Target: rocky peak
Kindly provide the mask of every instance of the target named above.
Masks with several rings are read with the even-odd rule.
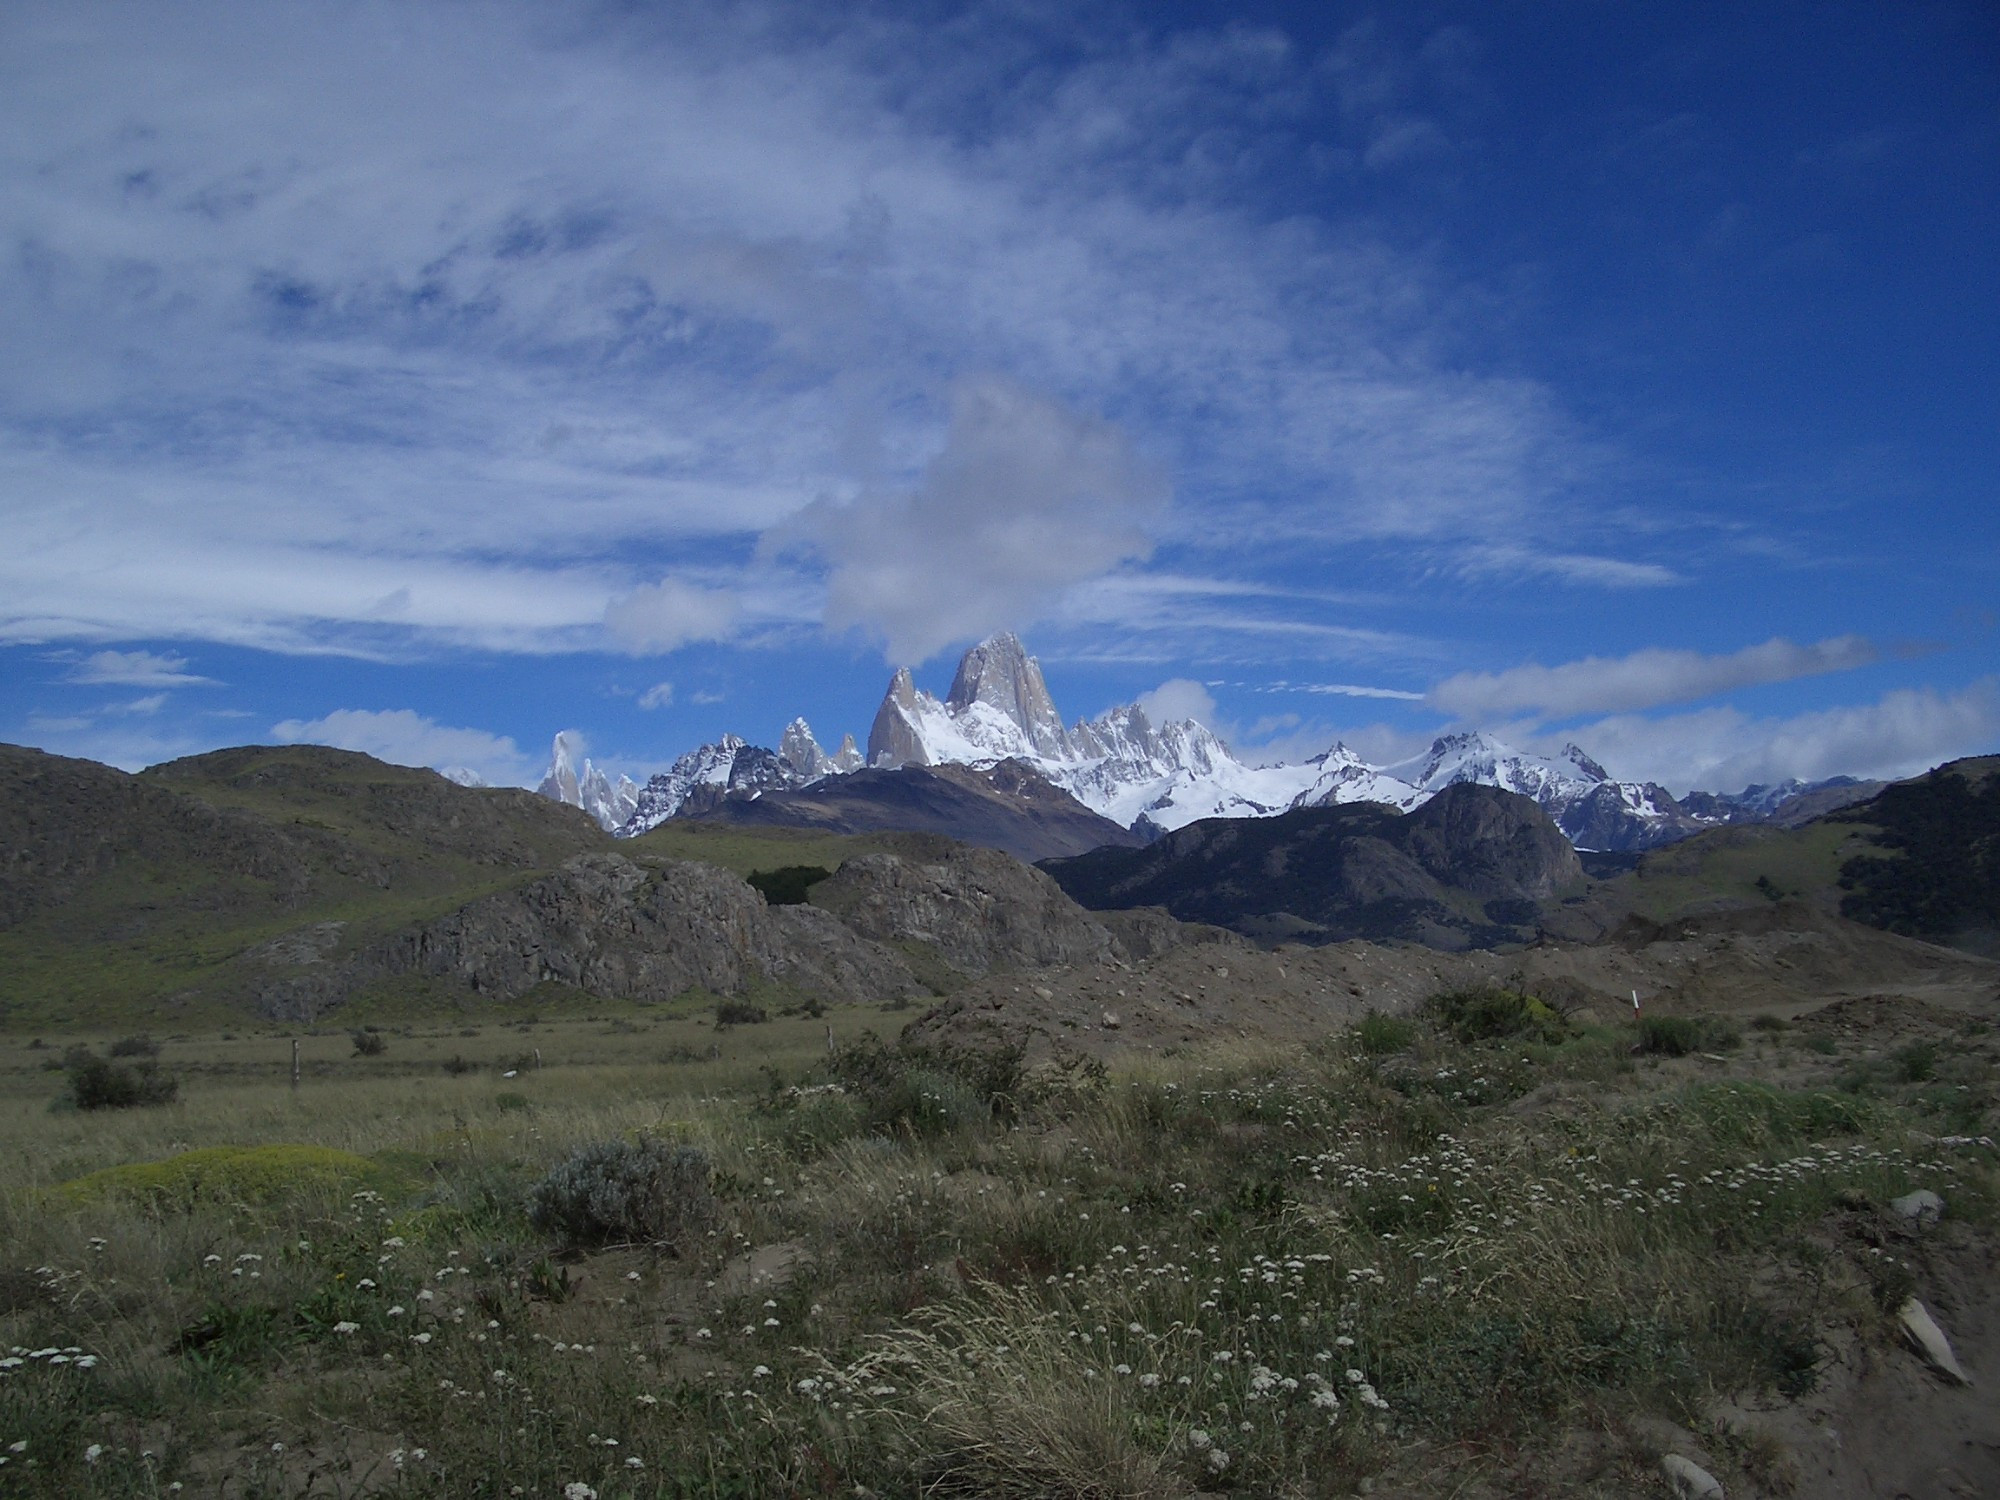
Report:
[[[806,719],[798,716],[786,728],[781,737],[778,752],[779,757],[800,775],[814,778],[827,773],[829,758],[820,747]]]
[[[936,700],[918,690],[909,668],[901,667],[895,672],[871,727],[867,750],[867,763],[872,766],[892,768],[906,764],[928,765],[932,761],[921,726],[926,707],[937,707]]]
[[[554,737],[550,767],[536,789],[541,795],[588,812],[606,831],[615,831],[631,817],[639,800],[640,788],[623,774],[614,782],[582,755],[583,739],[576,731],[562,731]]]
[[[1045,683],[1038,661],[1028,655],[1017,637],[1010,632],[991,637],[969,650],[961,659],[944,706],[953,717],[963,716],[977,704],[992,708],[1021,729],[1034,749],[1045,756],[1062,757],[1070,751],[1060,718]]]

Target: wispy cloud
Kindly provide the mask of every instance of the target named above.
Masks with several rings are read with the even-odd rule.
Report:
[[[1314,695],[1422,702],[1426,694],[1411,691],[1375,686],[1335,683],[1295,683],[1282,682],[1271,684],[1268,691],[1300,692]]]
[[[1560,581],[1607,588],[1653,588],[1685,583],[1683,575],[1663,565],[1595,555],[1555,551],[1538,551],[1514,545],[1475,545],[1459,558],[1460,570],[1472,574],[1508,574],[1518,576],[1555,578]]]
[[[215,684],[215,679],[188,672],[188,658],[175,654],[144,651],[101,650],[88,655],[71,671],[70,680],[76,683],[152,687],[176,687]]]
[[[1350,226],[1273,220],[1237,200],[1244,164],[1310,149],[1289,124],[1334,88],[1342,143],[1318,165],[1352,173],[1419,171],[1456,148],[1452,107],[1469,61],[1358,30],[1321,60],[1255,28],[1090,37],[1063,66],[1015,67],[1038,47],[1017,7],[972,8],[949,28],[867,11],[840,25],[785,25],[805,9],[354,5],[337,13],[223,2],[141,10],[30,3],[10,8],[0,70],[2,227],[19,252],[0,275],[0,473],[23,521],[0,566],[0,639],[207,639],[299,650],[671,648],[732,630],[816,620],[877,633],[899,657],[1046,611],[1060,587],[1142,557],[1151,539],[1240,560],[1275,541],[1323,558],[1355,539],[1413,539],[1449,553],[1588,532],[1573,486],[1605,462],[1545,386],[1435,355],[1456,291],[1430,266]],[[1096,455],[1114,509],[1102,520],[1012,497],[1016,525],[1059,521],[1059,542],[1030,567],[1005,534],[982,533],[971,550],[913,555],[896,524],[962,521],[949,496],[998,490],[1036,454]],[[820,544],[784,581],[724,577],[788,523]],[[1592,585],[1658,582],[1661,569],[1544,549],[1551,576]],[[1023,448],[978,443],[963,391],[1007,388]],[[694,576],[745,601],[733,624],[656,591]],[[1172,475],[1181,503],[1157,510],[1136,473]],[[1111,433],[1135,456],[1117,481],[1103,465]],[[966,569],[958,590],[925,573],[933,563]]]
[[[1497,673],[1462,673],[1446,679],[1430,691],[1426,701],[1444,711],[1469,720],[1519,714],[1560,719],[1588,713],[1613,713],[1693,701],[1743,688],[1856,669],[1878,661],[1883,653],[1867,639],[1850,635],[1802,645],[1778,637],[1726,655],[1654,647],[1617,658],[1589,657],[1551,667],[1526,665]]]

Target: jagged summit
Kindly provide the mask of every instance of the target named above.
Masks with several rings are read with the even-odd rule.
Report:
[[[575,731],[562,731],[554,737],[550,767],[536,789],[542,795],[588,812],[606,831],[615,831],[629,819],[638,801],[641,789],[628,777],[621,774],[615,783],[586,758],[582,758],[583,738]]]
[[[993,711],[1020,730],[1039,753],[1053,757],[1067,756],[1072,749],[1036,659],[1028,655],[1017,637],[1009,632],[985,640],[962,656],[944,706],[948,713],[961,718],[983,709]]]
[[[797,716],[786,728],[780,740],[778,756],[800,775],[814,779],[827,775],[844,773],[860,768],[864,762],[851,734],[844,736],[838,750],[832,754],[825,752],[818,743],[806,719]]]

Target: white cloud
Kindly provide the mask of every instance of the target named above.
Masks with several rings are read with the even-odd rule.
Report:
[[[1426,695],[1405,690],[1364,685],[1332,683],[1287,684],[1275,685],[1274,690],[1303,692],[1316,695],[1404,701],[1423,701]]]
[[[1189,679],[1169,679],[1153,690],[1138,695],[1137,704],[1155,726],[1191,719],[1212,729],[1217,722],[1217,703],[1205,684]]]
[[[1854,669],[1876,662],[1881,654],[1871,642],[1851,634],[1801,646],[1780,637],[1724,655],[1652,647],[1617,658],[1589,657],[1548,668],[1532,664],[1496,673],[1462,673],[1439,683],[1428,695],[1428,702],[1442,710],[1471,720],[1521,712],[1555,720],[1588,713],[1613,713],[1696,700],[1747,687]]]
[[[1668,586],[1686,582],[1682,575],[1662,565],[1588,554],[1537,550],[1505,544],[1476,546],[1468,550],[1460,561],[1460,571],[1470,575],[1499,574],[1552,577],[1564,582],[1607,588],[1648,588]]]
[[[382,711],[342,709],[310,721],[294,719],[275,724],[270,732],[278,742],[319,744],[362,752],[393,764],[438,768],[456,766],[469,767],[493,785],[525,784],[538,770],[510,738],[475,729],[446,726],[408,709]]]
[[[706,588],[669,577],[619,598],[606,607],[604,619],[608,632],[619,645],[636,652],[665,653],[691,642],[725,639],[732,631],[743,609],[739,597],[726,591]]]
[[[1544,739],[1542,749],[1553,750],[1565,739],[1577,741],[1619,778],[1656,781],[1678,794],[1694,788],[1734,792],[1749,784],[1850,775],[1863,779],[1908,777],[1946,760],[2000,750],[2000,679],[1989,676],[1950,694],[1928,688],[1891,691],[1875,703],[1839,707],[1786,717],[1752,717],[1726,706],[1661,717],[1620,715]]]
[[[674,686],[672,682],[664,681],[652,685],[637,697],[637,705],[642,709],[651,710],[669,706],[674,702]]]
[[[1148,529],[1160,519],[1168,497],[1164,479],[1134,454],[1123,433],[1105,423],[1075,414],[1008,381],[990,377],[961,383],[944,445],[911,489],[875,489],[844,503],[818,500],[775,543],[804,544],[826,561],[826,623],[834,630],[859,629],[881,640],[891,661],[922,662],[951,644],[1030,622],[1065,588],[1151,551]]]
[[[171,687],[214,684],[215,679],[187,672],[188,658],[175,654],[144,651],[101,650],[88,655],[70,675],[70,680],[79,683],[155,687]]]
[[[821,494],[850,500],[856,514],[829,532],[828,615],[922,650],[1038,609],[1061,583],[1142,553],[1128,523],[1259,565],[1273,539],[1334,551],[1351,538],[1419,538],[1444,551],[1544,532],[1595,548],[1593,511],[1565,497],[1600,463],[1543,385],[1466,370],[1449,347],[1457,291],[1433,267],[1352,227],[1244,208],[1241,166],[1304,151],[1286,122],[1319,98],[1326,81],[1273,31],[1095,29],[1089,46],[1051,49],[1015,6],[973,7],[949,27],[869,9],[829,24],[812,7],[354,4],[334,10],[224,2],[141,8],[21,0],[0,50],[0,236],[18,249],[0,276],[0,478],[17,526],[0,566],[0,639],[120,641],[165,633],[295,650],[403,651],[437,644],[552,652],[602,643],[609,602],[722,547],[739,553]],[[1061,531],[1070,566],[994,572],[960,601],[893,598],[904,578],[852,542],[936,445],[942,391],[981,370],[1116,424],[1204,504]],[[1414,163],[1453,139],[1444,64],[1379,34],[1349,37],[1336,72],[1350,162]]]
[[[168,701],[168,695],[163,692],[147,695],[113,706],[106,711],[124,714],[150,715],[158,713]]]

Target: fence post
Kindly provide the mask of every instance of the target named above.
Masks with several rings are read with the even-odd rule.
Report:
[[[291,1062],[290,1085],[295,1090],[300,1086],[301,1076],[300,1043],[297,1038],[293,1038],[291,1044],[292,1057]]]

